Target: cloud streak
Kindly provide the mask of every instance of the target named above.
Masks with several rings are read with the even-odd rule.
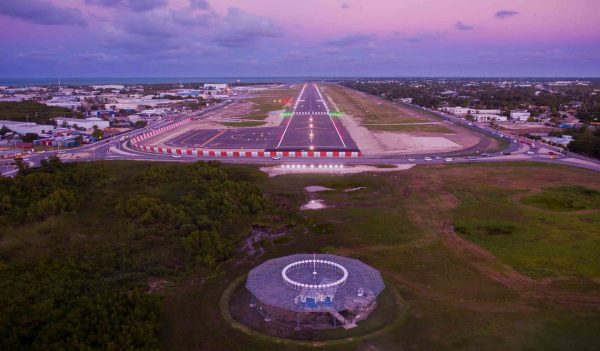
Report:
[[[258,16],[235,7],[231,7],[217,26],[214,40],[218,45],[226,47],[242,47],[255,46],[262,38],[273,38],[281,35],[281,29],[269,18]]]
[[[83,16],[82,12],[78,9],[74,8],[65,8],[59,7],[47,1],[38,0],[16,1],[7,0],[0,2],[0,14],[10,17],[19,19],[28,22],[43,25],[65,25],[86,26],[87,23]]]
[[[461,21],[459,21],[455,23],[454,28],[458,29],[459,30],[466,31],[471,30],[475,27],[466,24]]]
[[[512,10],[511,10],[498,10],[494,15],[495,18],[502,19],[508,18],[516,15],[520,12]]]
[[[106,7],[124,7],[136,12],[144,12],[152,10],[159,8],[164,7],[168,4],[168,0],[85,0],[86,4],[99,6]]]
[[[369,45],[373,43],[374,39],[373,35],[362,34],[356,33],[358,34],[351,34],[344,36],[327,40],[325,42],[326,45],[334,46],[337,47],[342,48],[354,46],[365,45]]]

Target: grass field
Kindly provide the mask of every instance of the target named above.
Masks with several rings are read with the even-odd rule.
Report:
[[[257,121],[244,121],[242,122],[222,122],[221,124],[225,126],[232,127],[256,127],[264,125],[267,122]]]
[[[395,124],[427,122],[435,120],[432,116],[426,115],[422,112],[407,108],[401,108],[382,101],[376,104],[376,98],[360,93],[333,84],[321,85],[322,91],[333,100],[339,111],[360,118],[365,126],[370,130],[397,131],[384,124]],[[330,109],[334,109],[333,105]]]
[[[517,163],[500,165],[448,165],[417,167],[407,171],[346,176],[312,175],[289,175],[270,178],[253,176],[267,196],[285,208],[296,209],[307,197],[302,188],[309,185],[321,185],[335,190],[317,194],[331,207],[317,211],[305,211],[286,241],[266,243],[266,255],[221,267],[215,275],[201,284],[184,284],[170,288],[167,292],[163,340],[167,349],[178,350],[196,349],[259,350],[281,349],[292,350],[310,349],[308,345],[276,342],[268,337],[258,338],[232,328],[221,319],[218,305],[220,294],[230,281],[265,259],[298,252],[329,252],[358,258],[382,271],[387,282],[399,291],[408,306],[407,317],[375,337],[348,340],[343,343],[319,347],[328,350],[446,350],[450,349],[491,350],[525,349],[532,350],[593,350],[600,342],[600,321],[599,300],[593,307],[577,305],[579,294],[594,296],[599,287],[600,263],[597,259],[600,221],[598,208],[566,213],[534,207],[522,200],[566,183],[588,189],[600,189],[600,181],[595,172],[554,166]],[[550,299],[531,297],[527,292],[492,279],[493,271],[503,271],[511,267],[532,277],[535,284],[576,295],[558,304]],[[458,251],[447,242],[447,230],[454,225],[462,237],[479,244],[497,257],[497,262],[489,267],[490,272],[480,269],[478,261]],[[366,188],[350,192],[343,191],[355,187]]]
[[[292,102],[295,100],[300,91],[300,84],[293,87],[295,88],[287,89],[271,89],[263,91],[257,93],[257,96],[247,99],[254,104],[254,106],[251,112],[242,117],[245,119],[252,120],[263,120],[267,118],[269,113],[273,111],[282,110]]]
[[[383,131],[398,132],[418,132],[441,133],[454,133],[452,130],[442,125],[436,124],[407,124],[363,124],[363,126],[373,130]]]
[[[0,327],[24,329],[54,307],[51,299],[30,300],[36,290],[41,297],[56,296],[66,307],[98,289],[128,292],[135,288],[143,292],[138,299],[157,296],[163,311],[154,310],[159,321],[158,339],[165,350],[303,350],[318,348],[322,350],[597,350],[600,340],[600,208],[598,201],[600,178],[596,172],[548,164],[520,163],[425,165],[402,171],[348,175],[294,174],[269,178],[254,166],[220,165],[228,177],[216,182],[222,172],[202,164],[107,162],[78,164],[60,177],[43,176],[31,184],[33,195],[47,187],[50,179],[59,182],[70,173],[81,187],[72,191],[81,198],[77,209],[26,223],[0,223],[0,284],[5,289],[0,296],[0,308],[24,319],[25,324],[16,326],[5,314],[0,315]],[[301,252],[327,252],[357,258],[381,271],[388,288],[401,295],[402,309],[382,299],[382,309],[363,325],[366,334],[328,344],[298,343],[250,333],[234,328],[221,309],[222,296],[232,282],[266,259]],[[261,213],[251,216],[232,216],[219,220],[219,232],[236,244],[230,256],[207,267],[202,256],[190,256],[182,247],[182,239],[200,249],[213,245],[206,234],[195,241],[186,220],[199,213],[194,223],[206,223],[204,212],[217,219],[223,212],[249,206],[231,202],[247,187],[243,184],[254,184],[269,202]],[[266,252],[260,256],[249,256],[239,248],[239,236],[249,232],[252,225],[287,231],[283,237],[258,243]],[[108,326],[106,314],[117,320],[120,313],[104,311],[94,300],[88,304],[96,313],[86,319],[85,309],[68,321],[75,331],[82,320],[96,326],[96,318]],[[309,196],[302,188],[317,184],[334,190],[313,194],[330,206],[319,211],[297,211]],[[30,265],[41,258],[74,266],[47,266],[37,274]],[[3,212],[18,203],[3,195]],[[22,283],[23,291],[16,291],[6,278]],[[40,209],[52,210],[51,204],[42,201]],[[194,210],[182,213],[184,204],[190,204]],[[331,338],[339,338],[342,329],[331,332]],[[141,215],[132,220],[123,213],[137,213]],[[150,289],[155,281],[161,281],[162,288]],[[143,321],[145,317],[135,310],[132,315]],[[20,187],[11,196],[25,196]],[[79,268],[95,274],[80,276]],[[66,290],[71,295],[66,301],[60,300]],[[96,285],[75,285],[80,281],[89,281]],[[376,323],[383,321],[387,326],[379,330]],[[131,210],[124,212],[122,203],[128,203]],[[61,337],[50,329],[45,335]],[[389,324],[392,315],[402,317]]]

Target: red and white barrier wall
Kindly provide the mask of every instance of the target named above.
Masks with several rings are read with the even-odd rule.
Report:
[[[157,135],[190,122],[192,120],[188,118],[142,134],[131,139],[131,145],[136,148],[143,151],[156,153],[178,155],[182,155],[202,157],[225,157],[248,158],[280,157],[297,158],[356,158],[361,156],[361,153],[357,151],[247,151],[215,150],[192,148],[163,147],[148,145],[142,145],[141,142],[149,138]]]

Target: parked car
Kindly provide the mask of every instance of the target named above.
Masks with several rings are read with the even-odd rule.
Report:
[[[425,157],[424,160],[427,161],[432,161],[432,158],[430,157]]]
[[[451,157],[447,157],[446,159],[445,157],[445,162],[449,162],[453,161],[453,158]]]

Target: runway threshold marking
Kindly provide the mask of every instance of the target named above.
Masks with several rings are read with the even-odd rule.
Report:
[[[214,140],[219,137],[227,131],[225,130],[223,130],[221,131],[207,141],[198,147],[204,147],[208,144]]]
[[[307,84],[304,84],[299,96],[299,97],[296,102],[293,109],[293,112],[286,126],[279,142],[277,146],[277,148],[279,148],[282,142],[290,124],[294,116],[297,107],[300,100],[301,99]]]
[[[317,91],[326,110],[326,113],[329,117],[338,135],[345,149],[347,147],[335,123],[332,118],[328,107],[324,100],[322,95],[316,84],[315,83],[315,88]]]

